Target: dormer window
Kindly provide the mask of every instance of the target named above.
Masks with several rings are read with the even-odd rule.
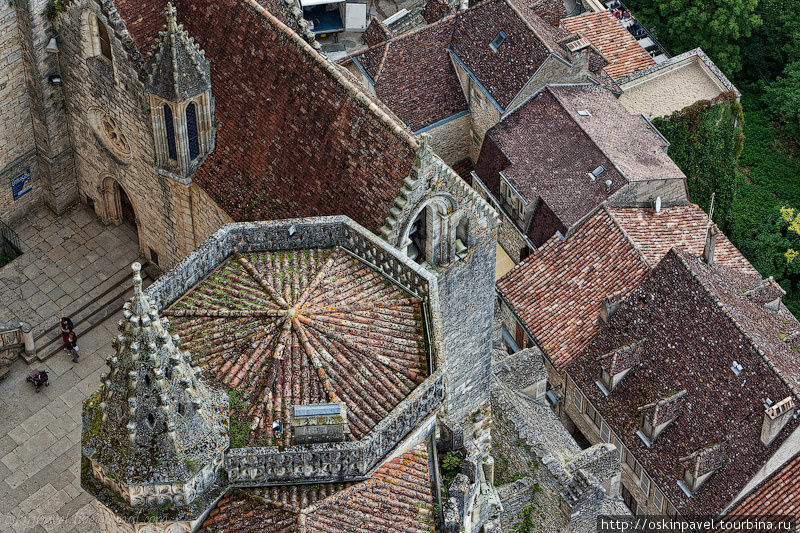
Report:
[[[491,41],[490,46],[493,52],[497,52],[499,48],[504,42],[506,40],[507,36],[503,31],[499,31],[495,38]]]
[[[722,444],[714,444],[678,460],[684,467],[682,478],[677,482],[680,487],[687,496],[691,497],[713,473],[720,469],[725,463],[725,446]]]
[[[608,396],[611,392],[619,383],[641,360],[641,354],[644,344],[644,340],[639,340],[619,348],[600,357],[600,374],[598,378],[595,382],[604,394]]]
[[[674,391],[657,401],[638,408],[641,413],[641,427],[636,433],[649,448],[657,437],[679,416],[687,392],[685,389],[680,391]]]

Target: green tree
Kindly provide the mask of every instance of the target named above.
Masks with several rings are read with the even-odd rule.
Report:
[[[800,56],[800,12],[797,8],[797,0],[759,0],[755,13],[761,17],[763,24],[753,30],[751,36],[740,40],[742,63],[743,67],[737,82],[770,82],[780,75],[787,63]]]
[[[690,199],[708,212],[712,193],[716,193],[714,220],[727,235],[732,231],[734,224],[734,202],[741,179],[738,167],[744,140],[742,107],[733,94],[727,93],[712,101],[700,101],[667,117],[654,119],[654,124],[670,142],[669,155],[687,176]]]
[[[776,79],[765,91],[765,103],[772,114],[783,122],[783,131],[794,138],[800,140],[800,60],[788,64],[784,70],[783,76]]]
[[[741,58],[740,39],[749,37],[754,29],[762,25],[761,17],[755,12],[759,0],[631,0],[630,4],[636,16],[648,27],[656,26],[657,38],[675,55],[699,46],[710,56],[717,66],[730,76],[741,70]]]

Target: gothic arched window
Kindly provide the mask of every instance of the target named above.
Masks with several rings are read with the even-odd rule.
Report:
[[[175,130],[173,115],[171,107],[164,103],[163,108],[166,132],[166,136],[169,158],[173,160],[177,160],[177,154]]]
[[[413,260],[419,263],[426,261],[427,243],[427,215],[428,207],[424,207],[420,212],[412,224],[408,237],[411,242],[407,249],[407,255]]]
[[[198,130],[196,107],[195,102],[190,102],[186,108],[186,113],[187,131],[190,160],[193,160],[197,158],[200,152]]]

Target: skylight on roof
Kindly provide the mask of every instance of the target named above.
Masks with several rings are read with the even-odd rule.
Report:
[[[587,110],[578,110],[577,113],[580,116],[591,116],[591,113]]]
[[[490,48],[495,52],[497,52],[499,48],[504,42],[506,40],[507,36],[503,31],[499,31],[495,38],[490,42]]]
[[[591,178],[592,182],[593,181],[601,174],[606,171],[606,168],[602,165],[600,165],[592,171],[586,174]]]

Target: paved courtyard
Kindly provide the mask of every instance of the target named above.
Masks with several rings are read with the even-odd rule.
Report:
[[[14,223],[12,228],[18,234],[23,254],[0,270],[0,325],[25,321],[34,326],[35,337],[57,325],[65,310],[77,308],[93,299],[92,291],[120,270],[135,261],[138,255],[138,246],[134,231],[126,226],[104,226],[90,209],[82,204],[78,204],[59,217],[43,206]]]
[[[79,480],[80,440],[81,436],[80,415],[82,401],[99,387],[101,373],[105,370],[105,356],[112,352],[111,341],[117,335],[116,324],[122,315],[120,311],[82,337],[80,363],[73,364],[69,355],[62,352],[42,363],[28,365],[20,358],[14,363],[7,378],[0,383],[0,506],[0,532],[71,532],[86,533],[98,531],[92,498],[81,489]],[[31,384],[24,380],[33,368],[46,369],[50,377],[50,385],[37,394]]]

